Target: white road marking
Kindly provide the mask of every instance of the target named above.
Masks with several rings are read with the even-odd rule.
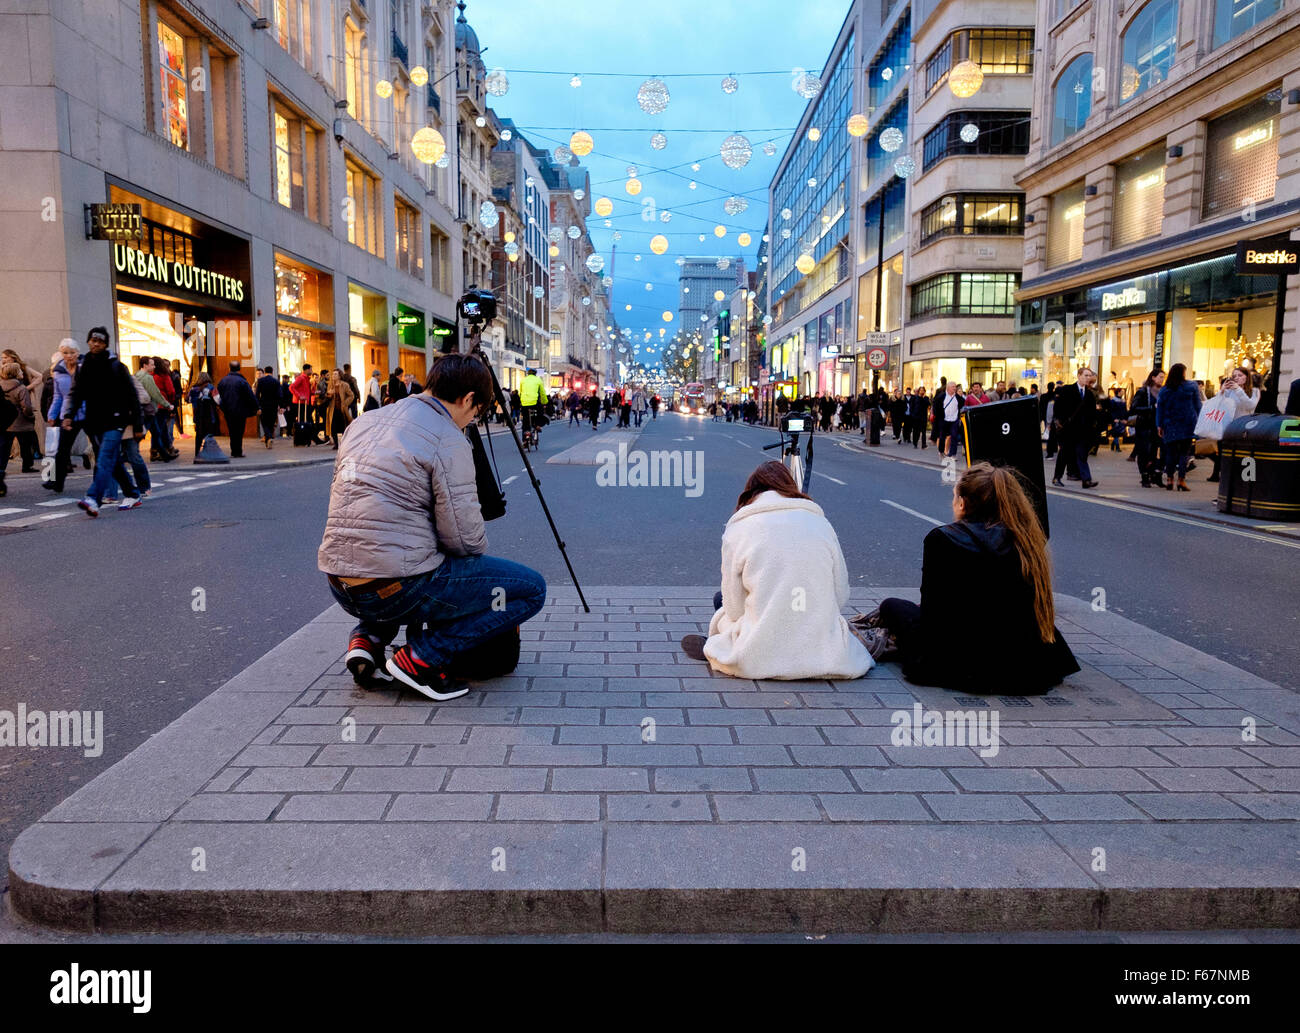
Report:
[[[64,511],[47,514],[43,514],[36,518],[38,521],[48,521],[72,515],[70,511]]]
[[[502,482],[503,486],[508,485],[512,482],[517,479],[519,475],[515,474],[507,478]]]
[[[0,509],[0,516],[6,515],[26,512],[26,507],[12,507]]]
[[[736,443],[748,449],[753,449],[753,446],[737,439],[733,439]]]
[[[881,499],[883,503],[936,526],[942,526],[943,522],[927,515],[887,499]]]
[[[815,475],[820,476],[842,486],[846,486],[846,482],[843,481],[825,474],[820,471],[813,471]]]
[[[174,475],[169,478],[168,484],[176,484],[188,481],[194,479],[194,475]]]
[[[76,498],[61,497],[35,504],[39,507],[54,507],[75,504]]]
[[[201,473],[193,475],[198,478],[212,478],[217,477],[222,475],[217,472],[208,472],[204,473]]]

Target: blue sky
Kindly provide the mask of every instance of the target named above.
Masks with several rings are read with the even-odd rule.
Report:
[[[849,8],[848,0],[800,5],[763,0],[663,0],[655,5],[613,0],[540,3],[535,0],[470,0],[465,15],[479,37],[487,70],[504,67],[510,80],[507,95],[491,99],[493,108],[516,123],[535,146],[553,149],[580,128],[592,133],[596,149],[582,161],[591,172],[593,199],[607,195],[615,205],[609,229],[594,213],[588,223],[594,244],[609,264],[618,231],[613,310],[623,327],[674,330],[678,323],[664,324],[660,313],[677,308],[677,255],[744,254],[751,269],[766,222],[766,188],[807,102],[792,90],[792,70],[797,67],[820,72]],[[663,76],[672,98],[660,116],[643,113],[636,100],[637,85],[649,76]],[[724,137],[739,130],[752,142],[754,154],[746,168],[727,169],[718,152]],[[673,215],[669,223],[643,221],[642,202],[649,198]],[[637,198],[624,190],[627,166],[636,165],[644,188]],[[731,195],[746,197],[750,207],[740,216],[727,216],[722,204]],[[648,240],[659,232],[668,237],[670,248],[664,256],[652,255]],[[722,91],[720,81],[732,73],[740,86],[731,96]],[[667,136],[667,148],[655,151],[649,142],[656,131]],[[735,241],[741,230],[752,233],[751,247],[742,250]],[[765,156],[761,143],[774,139],[777,154]],[[728,227],[723,241],[712,235],[717,224]],[[574,72],[583,78],[579,88],[569,86]]]

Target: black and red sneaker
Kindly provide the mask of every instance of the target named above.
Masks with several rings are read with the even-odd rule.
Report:
[[[469,686],[453,681],[445,668],[430,666],[415,656],[408,646],[401,646],[387,662],[387,670],[397,680],[433,700],[444,701],[461,697],[469,692]]]
[[[369,687],[377,683],[388,684],[392,681],[384,669],[385,653],[383,645],[363,634],[354,634],[349,643],[349,648],[345,656],[345,662],[356,683],[365,687]]]

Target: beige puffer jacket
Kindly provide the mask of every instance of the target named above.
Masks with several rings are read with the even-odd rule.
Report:
[[[328,519],[318,555],[319,570],[342,577],[369,578],[398,578],[435,570],[446,555],[480,555],[486,551],[486,535],[477,494],[472,449],[465,435],[432,397],[421,392],[395,404],[361,414],[341,439],[332,483]]]

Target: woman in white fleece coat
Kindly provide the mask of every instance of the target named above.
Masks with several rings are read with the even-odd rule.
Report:
[[[722,607],[713,615],[703,653],[715,671],[746,679],[859,679],[873,666],[873,659],[839,612],[850,596],[846,564],[835,532],[818,505],[797,490],[794,480],[782,464],[768,461],[751,474],[722,538]]]

